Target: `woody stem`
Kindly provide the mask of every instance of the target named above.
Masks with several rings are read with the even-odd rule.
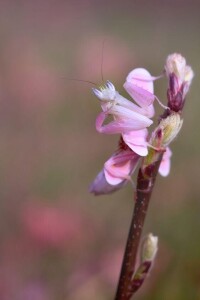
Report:
[[[123,260],[118,286],[115,298],[115,300],[129,300],[133,293],[131,285],[133,276],[135,269],[136,260],[138,248],[145,220],[150,199],[152,193],[158,170],[162,157],[163,153],[160,153],[156,161],[150,165],[144,168],[140,168],[137,180],[136,199],[132,219]]]

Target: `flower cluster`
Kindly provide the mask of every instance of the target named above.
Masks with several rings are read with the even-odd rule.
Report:
[[[193,75],[192,69],[186,65],[185,59],[180,54],[172,54],[167,59],[165,69],[169,82],[168,93],[168,106],[165,115],[158,126],[150,136],[147,128],[153,124],[154,108],[154,102],[156,98],[160,104],[160,102],[154,93],[154,80],[163,76],[153,77],[146,69],[140,68],[136,68],[129,73],[124,84],[124,88],[135,103],[125,98],[117,92],[113,84],[109,81],[103,86],[98,89],[93,89],[94,94],[100,101],[102,112],[97,116],[96,123],[96,128],[98,132],[108,134],[121,134],[118,150],[105,162],[103,169],[97,176],[91,185],[90,191],[96,195],[105,194],[110,193],[123,187],[129,181],[131,181],[131,176],[136,168],[140,159],[147,156],[151,148],[164,151],[163,158],[159,168],[159,173],[163,176],[168,176],[170,169],[170,158],[172,154],[168,146],[169,142],[176,136],[182,125],[182,121],[176,117],[169,119],[169,116],[181,111],[185,100],[185,96],[189,89]],[[108,123],[104,122],[109,117]]]

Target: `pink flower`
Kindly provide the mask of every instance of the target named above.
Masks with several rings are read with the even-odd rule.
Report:
[[[81,233],[83,232],[82,228],[84,227],[87,220],[83,219],[78,211],[71,209],[66,209],[52,206],[47,204],[45,205],[41,203],[33,203],[35,204],[30,203],[23,208],[22,215],[22,219],[24,227],[30,238],[34,241],[36,245],[61,249],[66,246],[69,247],[73,247],[84,243],[86,237]],[[89,231],[87,231],[87,236],[91,236]]]
[[[103,170],[99,173],[93,182],[90,187],[90,191],[96,195],[111,193],[121,188],[129,181],[131,181],[131,176],[137,166],[140,157],[148,155],[148,132],[147,127],[153,123],[149,118],[154,115],[154,110],[153,103],[155,98],[159,101],[153,93],[154,93],[153,81],[159,77],[152,77],[147,70],[141,68],[132,70],[127,77],[124,87],[131,97],[136,101],[137,105],[128,100],[119,94],[112,83],[108,81],[104,87],[100,87],[100,89],[93,89],[94,94],[100,99],[101,103],[102,111],[98,116],[96,120],[96,128],[99,132],[108,134],[121,133],[120,149],[116,152],[105,162]],[[171,152],[168,148],[164,156],[159,170],[161,175],[165,176],[169,173]],[[106,116],[112,115],[114,120],[103,126]]]
[[[127,150],[120,150],[112,155],[105,163],[104,166],[104,172],[106,181],[111,185],[117,185],[121,183],[125,180],[130,180],[130,176],[134,171],[137,165],[139,158],[139,156],[135,153],[129,149],[125,149]]]
[[[104,164],[103,170],[101,170],[92,183],[90,187],[90,192],[96,195],[108,194],[118,190],[127,184],[131,180],[131,176],[135,170],[141,157],[141,156],[134,152],[128,147],[125,144],[121,139],[121,149],[114,153]],[[159,172],[164,177],[168,175],[170,171],[170,158],[172,153],[169,147],[167,147],[160,165]]]
[[[106,194],[111,193],[119,189],[124,186],[127,182],[131,180],[131,176],[137,166],[140,156],[135,153],[126,146],[125,149],[121,149],[116,152],[105,162],[103,170],[99,173],[93,182],[90,187],[90,192],[96,195]],[[121,142],[125,145],[123,141]]]
[[[169,147],[167,147],[165,152],[164,153],[159,169],[160,176],[161,175],[165,177],[169,175],[171,163],[170,159],[172,155],[172,152]]]
[[[138,68],[131,71],[128,75],[125,82],[124,87],[130,95],[143,110],[143,114],[149,117],[153,117],[154,111],[153,102],[155,98],[154,91],[153,81],[160,77],[152,77],[150,73],[146,69]],[[148,132],[146,128],[143,129],[122,133],[123,140],[134,152],[141,156],[146,156],[148,153],[148,144],[147,142]]]

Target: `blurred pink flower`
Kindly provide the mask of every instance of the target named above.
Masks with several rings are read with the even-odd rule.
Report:
[[[123,251],[121,247],[117,246],[118,247],[112,249],[107,253],[103,252],[99,253],[98,259],[84,266],[80,266],[70,274],[69,278],[67,278],[67,294],[70,295],[68,299],[105,299],[106,295],[108,295],[110,289],[116,286],[119,275],[120,267],[123,256]],[[97,293],[98,290],[98,297],[94,296],[95,291]]]
[[[3,77],[1,81],[3,91],[8,100],[17,101],[18,105],[22,103],[21,111],[40,106],[40,109],[43,104],[50,103],[57,101],[59,92],[60,91],[59,84],[60,80],[44,62],[41,54],[35,43],[26,37],[17,37],[17,39],[13,39],[7,44],[3,54],[4,63],[5,65]]]
[[[48,300],[50,295],[49,295],[50,293],[42,282],[29,282],[29,283],[22,287],[21,288],[19,292],[18,290],[18,294],[16,298],[14,299],[19,300],[29,300],[27,299],[34,300]]]
[[[48,205],[40,204],[30,204],[24,208],[22,216],[25,228],[31,238],[43,245],[55,247],[62,247],[66,245],[73,247],[91,238],[92,236],[92,231],[88,229],[89,220],[86,220],[79,212],[72,209],[69,210]],[[83,229],[87,227],[87,235]]]
[[[116,286],[119,276],[120,268],[122,262],[123,256],[123,248],[118,246],[118,247],[112,250],[110,250],[110,253],[105,255],[100,261],[100,265],[101,275],[106,282],[113,286]]]

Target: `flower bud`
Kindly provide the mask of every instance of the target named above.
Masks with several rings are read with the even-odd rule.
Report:
[[[154,236],[150,233],[145,239],[143,244],[142,251],[142,262],[151,261],[151,263],[154,259],[158,249],[158,237],[156,236]]]
[[[176,53],[169,55],[167,58],[165,68],[168,77],[170,74],[174,73],[178,79],[183,81],[185,76],[186,61],[184,57],[180,54]]]
[[[186,60],[181,54],[175,53],[168,56],[166,61],[165,70],[169,81],[169,85],[167,93],[168,99],[168,105],[171,110],[175,112],[178,112],[182,110],[184,105],[186,95],[189,90],[190,85],[192,81],[194,74],[190,66],[186,65]]]
[[[190,66],[186,66],[185,71],[185,82],[183,88],[183,94],[184,98],[185,96],[189,90],[189,88],[191,84],[192,80],[194,76],[194,73],[191,67]]]
[[[151,234],[149,234],[144,241],[143,245],[142,250],[141,264],[140,264],[131,281],[131,287],[130,291],[131,293],[130,295],[134,293],[141,287],[147,276],[149,274],[155,258],[155,256],[157,252],[158,246],[157,248],[158,241],[158,237],[154,236]]]
[[[161,132],[163,133],[155,136],[160,136],[160,143],[161,147],[165,147],[169,145],[178,134],[182,126],[183,122],[183,120],[181,120],[180,116],[178,113],[174,113],[172,114],[166,118],[161,120],[156,131],[157,132]]]

